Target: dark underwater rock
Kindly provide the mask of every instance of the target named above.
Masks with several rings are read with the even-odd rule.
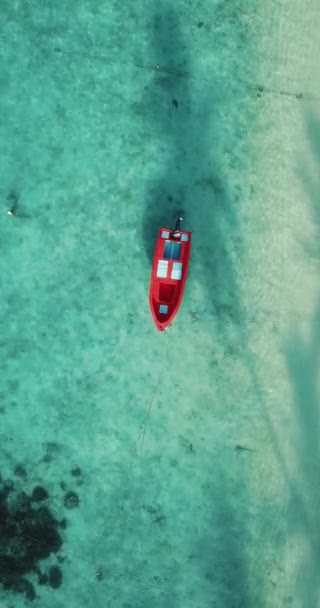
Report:
[[[62,529],[66,529],[66,528],[68,524],[67,520],[64,517],[60,522],[60,528]]]
[[[26,469],[21,465],[19,464],[15,466],[14,472],[15,476],[19,477],[23,479],[26,478],[27,474]]]
[[[76,466],[78,467],[74,467],[71,471],[71,475],[74,477],[80,477],[82,473],[80,467]]]
[[[76,492],[72,491],[69,491],[65,494],[64,499],[64,506],[68,509],[72,509],[78,507],[80,502],[79,497]]]
[[[32,494],[32,500],[36,502],[40,502],[46,500],[49,496],[49,495],[46,489],[40,486],[38,486],[34,488]]]
[[[59,534],[60,528],[60,522],[54,518],[48,507],[43,505],[39,507],[37,503],[48,498],[47,490],[39,486],[35,487],[31,496],[24,492],[17,492],[13,482],[9,480],[0,485],[0,585],[4,591],[23,595],[28,601],[32,601],[37,597],[36,590],[36,585],[31,582],[28,577],[34,573],[38,574],[38,585],[49,584],[53,589],[61,585],[62,577],[61,571],[54,570],[49,576],[41,573],[40,566],[50,555],[58,553],[62,546],[62,539]]]
[[[56,589],[60,587],[62,583],[62,574],[60,569],[58,566],[54,566],[50,568],[49,573],[49,583],[52,588]]]
[[[39,572],[38,577],[38,584],[41,585],[47,585],[49,580],[49,578],[48,574]]]

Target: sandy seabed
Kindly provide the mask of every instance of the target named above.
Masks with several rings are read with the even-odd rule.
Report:
[[[319,2],[298,0],[177,3],[68,2],[68,6],[4,1],[2,5],[0,129],[1,203],[1,366],[0,603],[8,608],[33,605],[43,608],[315,608],[320,606],[319,569],[319,437],[320,293],[319,289],[320,231],[320,83],[318,79],[320,15]],[[171,225],[179,209],[185,212],[185,229],[193,231],[193,249],[185,297],[175,324],[163,335],[155,330],[147,305],[152,250],[159,225]],[[18,217],[4,213],[13,206]]]

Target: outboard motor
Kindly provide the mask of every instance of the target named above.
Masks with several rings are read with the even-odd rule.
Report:
[[[181,236],[181,223],[183,220],[184,219],[183,216],[179,216],[177,220],[175,226],[175,227],[172,233],[172,237],[176,239],[179,239]]]

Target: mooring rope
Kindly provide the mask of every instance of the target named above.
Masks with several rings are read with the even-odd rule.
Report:
[[[104,65],[113,65],[124,66],[128,68],[135,68],[146,71],[162,72],[172,77],[193,79],[197,77],[202,81],[215,83],[216,84],[223,83],[222,79],[210,79],[206,77],[194,75],[191,71],[183,70],[179,68],[157,64],[147,64],[132,62],[121,62],[113,60],[102,54],[83,50],[70,50],[59,47],[53,47],[53,52],[57,54],[84,57],[88,60],[104,61]],[[265,95],[273,95],[283,97],[290,97],[299,100],[307,100],[320,101],[320,97],[309,92],[293,91],[277,88],[270,86],[265,86],[247,81],[240,78],[236,81],[251,90],[251,94],[259,98]]]
[[[140,431],[138,441],[138,443],[141,438],[140,453],[140,457],[143,458],[143,450],[146,432],[147,426],[149,421],[153,403],[156,395],[161,387],[163,380],[167,367],[167,357],[169,345],[169,340],[168,329],[165,334],[167,334],[165,351],[164,354],[163,365],[161,366],[156,384],[146,410],[145,419],[144,424],[140,426]]]

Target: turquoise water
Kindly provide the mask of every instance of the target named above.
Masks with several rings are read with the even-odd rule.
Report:
[[[320,128],[318,71],[320,11],[314,1],[307,1],[302,13],[299,0],[218,2],[132,3],[79,1],[60,8],[54,3],[21,3],[2,2],[1,55],[1,250],[1,375],[0,598],[3,606],[151,608],[263,608],[319,606],[319,483],[319,195]],[[193,231],[193,251],[185,296],[178,316],[168,333],[157,333],[147,305],[152,252],[159,225],[171,225],[182,208],[185,214],[185,229]],[[4,213],[13,206],[17,217]]]

